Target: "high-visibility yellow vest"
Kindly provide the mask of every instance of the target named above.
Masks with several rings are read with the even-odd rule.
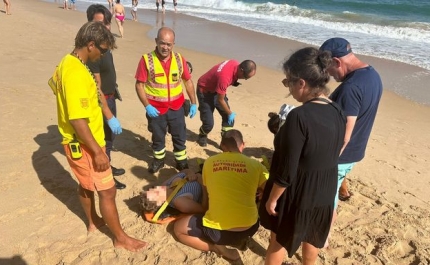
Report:
[[[145,85],[145,90],[149,103],[152,105],[163,114],[170,108],[176,110],[182,107],[184,100],[182,84],[182,75],[183,71],[182,58],[179,53],[172,52],[171,57],[171,61],[168,76],[166,74],[154,50],[153,52],[143,55],[148,73],[148,79]]]

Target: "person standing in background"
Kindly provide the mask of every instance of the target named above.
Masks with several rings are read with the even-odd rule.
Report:
[[[120,123],[116,118],[117,114],[116,101],[116,74],[112,52],[108,51],[105,55],[95,62],[88,62],[87,65],[93,73],[96,79],[99,90],[101,90],[103,94],[104,106],[103,109],[104,129],[106,145],[106,154],[111,162],[111,152],[113,148],[113,144],[116,134],[120,134],[122,130]],[[97,21],[101,22],[110,30],[112,15],[110,11],[104,6],[100,4],[93,4],[88,7],[86,12],[88,21]],[[125,174],[125,170],[124,169],[111,166],[112,172],[117,190],[126,188],[126,185],[118,181],[115,177]]]
[[[165,0],[156,0],[157,13],[159,11],[159,7],[161,3],[162,8],[162,12],[165,13]],[[177,7],[176,9],[177,4],[177,0],[173,0],[174,10],[176,13],[177,11]]]
[[[132,3],[131,14],[133,18],[133,21],[137,21],[137,12],[138,0],[132,0]]]
[[[11,14],[10,10],[11,6],[10,0],[3,0],[5,8],[5,11],[6,15],[11,15]]]
[[[149,172],[154,173],[164,167],[164,160],[166,151],[165,146],[165,139],[167,132],[171,133],[174,149],[174,153],[176,164],[176,169],[181,170],[188,168],[186,145],[186,133],[185,112],[183,106],[185,101],[183,90],[183,84],[191,102],[189,114],[192,119],[197,111],[196,99],[194,85],[192,81],[187,62],[181,54],[172,51],[175,43],[175,33],[171,28],[163,27],[158,30],[156,40],[156,47],[154,51],[143,55],[139,62],[135,76],[136,80],[136,91],[139,98],[146,110],[146,117],[148,121],[148,128],[152,135],[152,146],[154,159],[149,167]]]
[[[125,19],[125,11],[124,7],[120,2],[120,0],[116,0],[116,3],[114,7],[115,21],[116,21],[121,38],[125,37],[124,36],[124,31],[123,26]]]

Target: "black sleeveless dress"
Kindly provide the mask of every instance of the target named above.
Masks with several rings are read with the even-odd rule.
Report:
[[[259,208],[260,222],[262,226],[276,233],[276,240],[288,251],[288,256],[292,257],[302,242],[307,242],[318,248],[323,247],[329,232],[334,208],[334,201],[337,185],[337,168],[339,154],[344,141],[346,119],[337,103],[321,104],[307,102],[303,105],[292,110],[288,115],[285,123],[277,134],[274,141],[275,151],[272,160],[269,179],[266,185],[261,203]],[[277,202],[276,212],[278,216],[272,216],[268,214],[265,207],[274,183],[286,189]]]

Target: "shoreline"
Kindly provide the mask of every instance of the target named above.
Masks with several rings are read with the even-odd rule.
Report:
[[[122,227],[130,235],[149,242],[149,248],[139,253],[132,253],[112,247],[111,233],[105,230],[87,234],[85,216],[76,195],[77,182],[71,174],[60,143],[61,138],[58,132],[55,99],[47,83],[55,67],[64,55],[72,50],[76,31],[87,21],[84,12],[65,11],[58,7],[61,3],[23,0],[12,5],[12,16],[1,16],[0,29],[3,35],[0,40],[2,59],[0,66],[0,91],[3,107],[0,111],[2,119],[0,134],[2,145],[0,152],[2,182],[0,206],[1,263],[9,264],[19,260],[31,265],[58,264],[70,265],[105,264],[202,264],[223,265],[228,263],[212,254],[206,254],[183,245],[171,236],[171,227],[152,224],[142,220],[137,197],[144,187],[164,180],[176,172],[170,136],[166,138],[166,166],[156,175],[148,174],[147,169],[152,158],[151,135],[147,130],[145,111],[136,95],[134,74],[141,55],[154,49],[154,41],[151,33],[156,27],[156,13],[144,10],[140,15],[152,20],[152,24],[135,23],[127,19],[125,26],[125,39],[117,39],[118,49],[113,52],[119,88],[124,101],[118,103],[118,116],[124,131],[115,141],[116,151],[112,153],[112,166],[125,168],[126,172],[119,180],[127,185],[126,189],[117,191],[116,201]],[[330,240],[330,248],[321,251],[316,265],[341,264],[419,264],[430,260],[430,196],[428,192],[430,177],[428,170],[430,143],[426,131],[430,131],[430,107],[418,104],[386,90],[383,94],[373,130],[369,140],[365,159],[356,166],[348,177],[354,196],[347,202],[340,203],[337,221]],[[242,87],[229,89],[229,103],[237,114],[235,127],[243,133],[246,144],[245,154],[259,160],[262,154],[270,155],[273,148],[273,136],[267,129],[268,112],[278,110],[283,103],[299,105],[293,98],[285,98],[287,91],[282,85],[283,73],[260,64],[256,76],[243,82]],[[196,160],[218,153],[220,118],[215,114],[215,126],[206,149],[196,144],[198,129],[201,124],[198,115],[192,119],[187,118],[187,152],[191,168],[197,168]],[[225,58],[223,54],[205,53],[185,47],[184,29],[178,29],[177,43],[174,49],[194,64],[193,81],[215,64]],[[269,236],[268,232],[261,227],[250,242],[248,249],[240,253],[245,265],[263,264]],[[175,27],[186,27],[199,20],[177,16]],[[283,261],[301,263],[301,254],[299,250],[294,257]],[[403,66],[395,66],[392,75],[400,75]],[[221,30],[230,31],[225,25],[210,25]],[[291,50],[301,43],[286,42]],[[248,55],[249,46],[242,46],[243,54]],[[118,33],[115,22],[111,27],[114,34]],[[267,43],[268,38],[261,37],[257,42]],[[248,32],[243,38],[258,36]],[[174,26],[166,19],[165,26]],[[243,34],[237,28],[235,34]],[[219,42],[229,42],[220,38]],[[224,46],[217,48],[231,49]]]
[[[260,66],[268,67],[273,70],[280,71],[284,58],[299,48],[310,46],[319,47],[292,40],[278,37],[246,29],[220,22],[215,22],[200,18],[167,10],[165,14],[156,11],[154,5],[154,9],[138,9],[138,22],[152,27],[147,33],[148,38],[155,38],[157,29],[163,25],[170,27],[175,30],[177,37],[176,47],[178,47],[226,58],[233,58],[239,60],[252,59]],[[385,91],[389,91],[415,103],[430,107],[430,95],[427,91],[427,86],[430,82],[430,70],[401,62],[365,55],[357,54],[358,57],[375,68],[381,76]],[[77,6],[78,12],[84,12],[91,2],[82,2]],[[130,19],[130,8],[126,7],[126,24],[133,23]],[[112,31],[117,32],[116,23],[112,21]],[[354,43],[352,47],[354,52]]]
[[[242,28],[228,24],[219,22],[214,22],[204,19],[183,14],[166,11],[164,24],[173,27],[178,37],[178,46],[196,51],[228,58],[234,58],[239,60],[252,59],[258,64],[280,72],[284,58],[281,56],[287,56],[297,49],[308,46],[319,47],[292,40],[278,37]],[[388,90],[407,99],[426,106],[430,106],[430,93],[427,92],[426,84],[430,83],[430,70],[401,62],[365,55],[357,54],[363,61],[373,66],[380,73],[384,86],[384,90]],[[156,34],[156,29],[153,29],[148,32],[148,36],[154,38]],[[145,15],[142,22],[151,25],[151,18],[145,19],[149,15]],[[159,17],[163,17],[152,10],[142,10],[148,14],[156,13]],[[203,41],[195,42],[196,38]],[[193,31],[198,32],[199,35],[194,34]],[[178,24],[176,20],[182,21]],[[352,42],[352,47],[354,51],[354,45]],[[247,46],[247,50],[242,48]],[[235,43],[230,45],[231,41]]]

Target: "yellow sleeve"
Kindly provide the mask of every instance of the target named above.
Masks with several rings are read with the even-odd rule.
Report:
[[[66,106],[68,114],[70,120],[85,118],[89,118],[94,107],[90,105],[95,103],[90,99],[90,93],[89,89],[96,89],[95,84],[91,85],[90,81],[94,81],[87,78],[92,76],[88,74],[88,69],[83,68],[77,72],[76,67],[71,75],[71,71],[65,71],[62,78],[63,80],[63,91],[67,105]]]

